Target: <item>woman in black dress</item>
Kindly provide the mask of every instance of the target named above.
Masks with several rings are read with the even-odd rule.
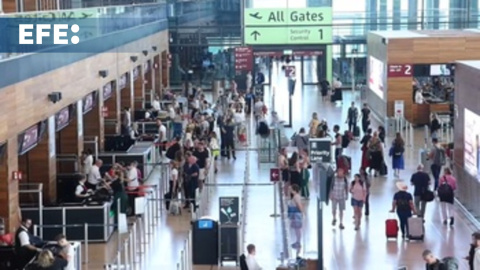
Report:
[[[301,172],[302,172],[299,160],[298,153],[294,152],[288,162],[290,177],[290,185],[294,185],[295,184],[299,186],[300,188],[302,181],[302,176]]]
[[[320,82],[320,88],[323,101],[327,101],[328,92],[330,87],[330,83],[326,80],[324,80]]]

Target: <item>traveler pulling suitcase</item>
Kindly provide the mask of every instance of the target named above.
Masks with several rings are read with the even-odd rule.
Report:
[[[423,218],[417,216],[413,217],[413,216],[408,219],[408,238],[411,240],[419,240],[423,241],[424,237],[424,227]]]
[[[399,228],[397,219],[393,218],[393,215],[392,217],[386,220],[386,235],[387,239],[390,238],[397,238],[398,236],[398,232]]]

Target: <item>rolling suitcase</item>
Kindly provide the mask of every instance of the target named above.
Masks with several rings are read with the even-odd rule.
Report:
[[[423,241],[424,237],[424,229],[423,218],[419,217],[413,217],[413,216],[408,219],[408,238],[411,240],[418,240]]]
[[[360,136],[360,130],[359,126],[355,126],[353,133],[353,135],[355,138],[359,138]]]
[[[397,220],[393,218],[390,218],[386,220],[386,235],[387,239],[390,238],[397,238],[398,236],[398,231],[399,229],[398,222]]]

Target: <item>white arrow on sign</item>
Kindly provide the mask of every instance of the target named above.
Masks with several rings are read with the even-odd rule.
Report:
[[[279,175],[278,173],[274,172],[272,172],[272,179],[277,179]]]

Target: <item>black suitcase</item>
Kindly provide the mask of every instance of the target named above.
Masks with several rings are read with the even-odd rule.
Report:
[[[355,126],[353,133],[353,136],[356,138],[360,137],[360,130],[359,126]]]
[[[388,168],[385,163],[384,161],[382,164],[382,166],[379,173],[381,176],[384,176],[388,174]]]
[[[167,212],[168,211],[170,206],[170,201],[171,203],[172,196],[170,192],[168,192],[164,195],[164,199]]]

